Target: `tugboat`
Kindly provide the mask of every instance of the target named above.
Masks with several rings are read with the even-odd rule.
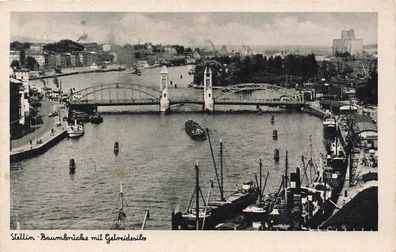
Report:
[[[220,156],[221,160],[220,173],[220,178],[219,178],[214,157],[212,146],[210,140],[209,130],[207,128],[207,133],[217,180],[220,192],[220,199],[210,201],[210,188],[206,202],[203,197],[199,182],[199,168],[197,163],[195,167],[196,173],[196,183],[192,198],[186,212],[180,212],[172,213],[172,229],[176,230],[180,229],[185,230],[192,229],[201,230],[213,230],[219,224],[226,220],[234,217],[241,212],[245,208],[256,201],[259,193],[258,188],[254,186],[252,181],[243,184],[242,188],[238,189],[227,197],[224,197],[223,182],[223,155],[222,142],[220,142]],[[203,206],[200,206],[200,195],[203,201]],[[193,206],[193,199],[195,195],[195,209]]]
[[[204,131],[197,122],[196,122],[191,119],[189,119],[185,124],[185,130],[186,132],[192,139],[197,140],[206,140],[206,135]]]
[[[102,123],[103,122],[103,118],[97,113],[93,114],[90,118],[90,122],[96,124]]]
[[[331,140],[335,138],[337,134],[336,125],[336,118],[331,112],[327,111],[326,110],[326,115],[324,116],[323,123],[324,138],[326,139],[330,139]]]
[[[83,135],[84,135],[84,125],[82,124],[77,124],[77,120],[75,120],[75,123],[71,125],[68,126],[67,131],[68,137],[72,138],[79,137]]]

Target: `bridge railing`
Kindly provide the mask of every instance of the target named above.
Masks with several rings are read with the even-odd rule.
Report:
[[[160,100],[155,98],[143,98],[141,99],[93,99],[79,100],[71,101],[70,104],[80,105],[84,104],[91,105],[110,104],[135,104],[133,103],[140,104],[144,103],[151,104],[159,104]]]

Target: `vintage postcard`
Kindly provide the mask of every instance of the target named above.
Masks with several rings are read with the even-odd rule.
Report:
[[[323,1],[240,2],[178,1],[149,2],[125,1],[115,2],[5,2],[0,4],[2,36],[1,45],[2,82],[10,84],[2,86],[1,138],[1,251],[37,250],[42,251],[104,251],[201,251],[319,251],[350,250],[357,251],[395,251],[395,73],[394,4],[390,1],[358,1],[354,2],[338,1],[334,7]]]

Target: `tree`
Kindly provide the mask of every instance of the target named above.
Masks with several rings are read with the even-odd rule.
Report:
[[[10,66],[14,68],[20,68],[20,66],[19,61],[14,59],[11,63],[11,65]]]
[[[201,64],[196,65],[194,79],[194,83],[200,84],[203,82],[204,72],[205,68],[208,67],[210,68],[212,72],[212,76],[213,86],[216,86],[225,85],[224,80],[225,74],[224,76],[225,69],[223,65],[219,62],[215,60],[208,60],[200,63]]]
[[[368,80],[362,87],[357,88],[356,93],[357,98],[364,104],[368,104],[377,105],[378,103],[378,76],[377,72],[372,72],[369,79]]]
[[[39,65],[35,59],[33,57],[29,56],[28,55],[26,62],[26,67],[30,70],[38,70],[39,66]]]
[[[29,49],[31,44],[32,43],[26,42],[24,42],[22,43],[18,41],[15,41],[10,43],[10,49],[13,50],[17,50],[17,51]]]
[[[44,45],[43,49],[46,51],[48,51],[60,53],[73,52],[78,51],[82,51],[84,50],[84,46],[78,43],[71,40],[62,40],[56,43],[48,44]]]

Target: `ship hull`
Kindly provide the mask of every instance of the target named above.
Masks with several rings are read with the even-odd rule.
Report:
[[[185,124],[185,130],[188,135],[194,140],[206,140],[206,135],[204,131],[200,126],[199,124],[190,119]]]
[[[68,133],[68,137],[71,138],[76,138],[84,135],[84,132],[80,133],[81,132],[74,132],[72,133]]]
[[[257,200],[258,195],[258,191],[254,191],[246,194],[243,196],[229,203],[226,203],[221,206],[215,207],[210,205],[211,211],[209,215],[205,219],[204,230],[211,230],[215,229],[216,225],[217,225],[226,220],[232,218],[241,213],[243,209],[252,204]],[[181,215],[181,213],[175,213],[176,217],[179,214],[180,217],[178,221],[178,225],[180,229],[185,230],[189,230],[196,229],[196,220],[195,215],[185,216]],[[205,218],[201,217],[199,219],[199,229],[202,229],[202,225]],[[171,221],[177,221],[176,219]]]
[[[335,125],[324,125],[323,128],[324,138],[327,139],[331,140],[335,138],[337,134],[336,128]]]

